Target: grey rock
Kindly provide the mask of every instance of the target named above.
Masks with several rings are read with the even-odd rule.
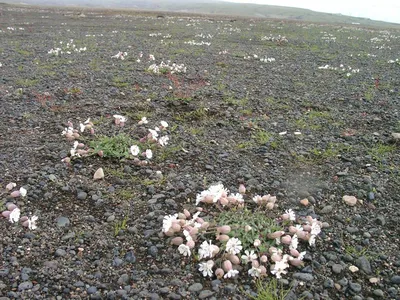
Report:
[[[87,293],[90,294],[95,294],[97,291],[97,287],[93,286],[91,286],[87,289]]]
[[[350,282],[349,285],[350,289],[355,292],[357,293],[361,292],[362,288],[362,286],[360,284],[352,282]]]
[[[340,274],[342,272],[343,268],[344,267],[340,264],[334,264],[333,263],[332,268],[333,273],[338,274]]]
[[[306,282],[314,280],[314,276],[312,274],[306,273],[302,273],[298,272],[293,274],[293,278],[297,279],[301,281],[306,281]]]
[[[112,264],[113,266],[118,267],[122,265],[123,264],[123,260],[121,258],[117,257],[115,257]]]
[[[182,298],[180,295],[172,292],[173,293],[168,294],[167,297],[169,299],[178,300]]]
[[[195,283],[191,285],[190,285],[188,289],[191,292],[198,292],[202,290],[203,289],[203,285],[200,283]]]
[[[384,292],[380,289],[375,289],[373,292],[374,296],[381,298],[384,297]]]
[[[125,261],[127,261],[129,263],[135,263],[136,261],[136,257],[133,252],[134,251],[128,251],[125,255]]]
[[[148,254],[154,257],[156,257],[158,254],[158,248],[155,246],[153,245],[149,247],[148,250]]]
[[[79,193],[78,191],[77,198],[79,200],[85,200],[87,198],[88,194],[86,192],[80,191]]]
[[[328,206],[323,207],[321,211],[320,210],[320,214],[327,214],[331,212],[332,212],[333,208],[334,207],[330,205],[326,205]]]
[[[125,273],[126,274],[122,274],[119,278],[117,282],[119,283],[117,284],[123,285],[127,284],[129,281],[129,275]]]
[[[391,278],[390,282],[391,280],[391,283],[396,284],[400,284],[400,275],[395,275]]]
[[[215,293],[209,290],[202,290],[199,294],[198,298],[201,299],[205,299],[210,297]]]
[[[61,216],[56,219],[56,225],[59,227],[66,227],[70,225],[70,223],[69,219],[66,217]]]
[[[58,257],[63,257],[68,253],[63,249],[57,249],[55,252],[55,256]]]
[[[30,281],[26,281],[21,283],[18,285],[18,290],[21,291],[25,290],[32,289],[33,285],[34,284]]]
[[[370,263],[366,257],[364,256],[358,257],[355,261],[356,266],[360,268],[360,270],[364,271],[367,274],[371,274],[372,272]]]
[[[333,288],[334,286],[334,281],[332,279],[328,278],[324,281],[323,287],[324,285],[324,288]]]

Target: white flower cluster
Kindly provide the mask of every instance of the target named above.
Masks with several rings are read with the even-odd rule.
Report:
[[[388,63],[391,64],[395,63],[400,64],[400,63],[399,59],[395,59],[397,60],[389,60]],[[1,63],[0,65],[1,67]]]
[[[269,63],[267,62],[272,62],[276,61],[275,58],[271,57],[264,57],[266,58],[261,58],[260,61],[262,62]]]
[[[298,250],[299,240],[307,241],[311,247],[315,245],[316,237],[321,233],[321,223],[309,216],[297,218],[295,212],[291,209],[286,210],[279,218],[283,225],[283,230],[272,232],[255,239],[253,243],[254,249],[245,249],[241,240],[234,236],[237,232],[228,225],[214,224],[205,220],[200,216],[202,212],[210,212],[198,207],[192,218],[190,212],[184,209],[183,213],[179,213],[164,217],[162,230],[165,235],[171,237],[171,244],[178,246],[178,252],[185,257],[190,257],[198,242],[198,259],[207,261],[199,261],[198,269],[204,277],[231,278],[236,276],[246,268],[249,276],[256,277],[267,276],[267,270],[268,264],[271,273],[280,278],[287,273],[290,266],[304,266],[303,259],[306,253]],[[243,202],[243,195],[246,191],[244,185],[240,185],[238,194],[228,195],[228,190],[220,183],[219,183],[211,186],[206,190],[198,194],[196,198],[196,206],[200,202],[219,205],[225,205],[223,199],[234,199],[233,203],[238,204],[238,209]],[[259,205],[274,205],[276,198],[270,195],[260,196],[253,196],[253,201]],[[263,243],[271,244],[272,239],[272,245],[282,245],[288,248],[269,246],[265,249]],[[253,230],[251,226],[247,225],[243,228],[246,233]],[[218,258],[222,261],[217,268],[214,259]],[[215,242],[206,235],[215,234]],[[184,236],[174,236],[180,233]]]
[[[211,44],[210,42],[200,41],[202,42],[197,42],[193,40],[189,41],[183,43],[185,44],[200,46],[205,45],[207,46],[210,46]]]
[[[281,43],[287,43],[288,41],[286,37],[285,36],[277,35],[279,36],[275,36],[269,35],[271,36],[265,36],[261,37],[261,41],[271,41]]]
[[[346,76],[348,77],[355,73],[359,73],[360,69],[353,69],[352,67],[348,66],[346,67],[342,64],[341,63],[339,67],[334,67],[327,64],[328,65],[321,66],[317,68],[320,69],[326,69],[330,70],[341,71],[346,72],[347,70]]]
[[[114,58],[124,60],[128,53],[126,52],[122,52],[120,51],[115,55],[111,57]]]
[[[68,42],[67,42],[63,48],[58,48],[60,47],[50,49],[47,54],[51,54],[57,56],[60,54],[65,54],[63,53],[69,54],[74,53],[72,52],[79,53],[83,52],[87,50],[87,47],[79,47],[79,48],[73,43],[73,39],[72,39]],[[63,41],[60,41],[61,46],[62,45],[64,44]]]
[[[162,61],[159,65],[155,64],[150,65],[147,70],[151,72],[156,74],[160,74],[162,71],[163,70],[169,70],[169,71],[171,74],[176,73],[186,73],[187,68],[186,67],[184,64],[179,64],[173,63],[170,65],[171,62],[168,59],[167,63],[165,63]]]

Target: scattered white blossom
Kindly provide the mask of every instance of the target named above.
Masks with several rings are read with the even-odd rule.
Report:
[[[9,216],[9,220],[11,223],[15,223],[19,221],[20,217],[20,209],[16,207],[17,208],[14,208],[11,212]]]
[[[242,249],[243,248],[241,244],[242,244],[240,240],[237,238],[233,238],[235,237],[228,239],[226,246],[226,252],[227,252],[234,255],[239,254]]]
[[[202,272],[203,276],[205,277],[209,276],[210,277],[214,276],[213,275],[212,269],[214,265],[214,262],[211,260],[206,261],[208,262],[203,262],[199,264],[199,271]]]
[[[170,215],[164,216],[163,223],[163,227],[162,231],[164,232],[168,232],[172,225],[172,222],[176,220],[177,220],[178,214],[173,214],[175,215]]]
[[[238,273],[239,275],[239,271],[237,270],[232,270],[234,269],[230,270],[224,275],[224,278],[232,278],[236,276]]]
[[[186,256],[190,257],[191,253],[190,249],[187,245],[183,244],[181,244],[178,248],[178,250],[180,253],[181,254],[184,256]]]
[[[247,264],[247,263],[252,261],[253,260],[257,259],[257,254],[254,253],[254,250],[248,251],[250,250],[245,250],[245,255],[242,255],[241,257],[244,263]]]
[[[130,148],[130,151],[133,156],[137,156],[140,152],[140,148],[136,145],[132,145]]]

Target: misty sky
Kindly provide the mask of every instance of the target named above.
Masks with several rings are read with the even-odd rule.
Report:
[[[252,3],[285,6],[305,8],[316,11],[334,13],[339,13],[356,17],[364,17],[376,20],[391,22],[400,23],[400,0],[377,0],[373,1],[369,0],[332,0],[328,1],[322,0],[225,0],[223,1],[246,3]]]

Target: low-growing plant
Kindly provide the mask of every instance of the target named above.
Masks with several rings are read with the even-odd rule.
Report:
[[[248,299],[257,300],[285,300],[287,296],[290,292],[290,288],[286,289],[284,288],[282,283],[278,284],[278,280],[274,278],[271,279],[267,281],[265,281],[258,279],[256,280],[257,296],[254,296],[247,293],[245,294],[250,298]]]
[[[239,186],[239,193],[231,193],[220,183],[211,186],[206,190],[197,195],[195,205],[203,204],[207,207],[197,207],[194,215],[185,209],[180,213],[164,217],[162,232],[169,237],[171,244],[178,246],[178,252],[187,257],[193,256],[198,263],[199,269],[204,277],[231,278],[244,271],[254,278],[267,276],[267,267],[278,278],[287,273],[287,269],[291,265],[300,267],[304,264],[303,259],[306,252],[299,252],[298,247],[301,240],[307,242],[311,246],[315,245],[316,238],[321,230],[321,223],[309,216],[305,217],[297,217],[291,209],[287,210],[281,216],[274,216],[272,211],[276,205],[277,198],[269,194],[264,196],[254,195],[252,204],[244,201],[244,196],[246,192],[244,185]]]
[[[119,159],[122,158],[126,158],[130,156],[130,149],[131,145],[138,143],[127,135],[122,133],[119,134],[111,137],[105,136],[100,136],[94,140],[89,143],[90,147],[93,148],[94,153],[98,153],[100,150],[103,151],[103,157],[108,158],[115,158]]]
[[[115,225],[114,226],[114,236],[117,236],[120,232],[121,230],[125,230],[127,227],[128,216],[126,216],[120,221],[116,221]]]

